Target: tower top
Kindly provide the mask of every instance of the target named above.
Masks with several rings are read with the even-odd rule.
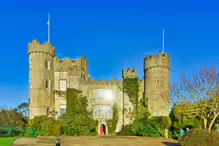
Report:
[[[144,59],[145,69],[160,67],[162,67],[170,69],[170,56],[167,54],[162,54],[162,52],[157,53],[159,54],[154,54],[146,56]]]
[[[125,68],[123,68],[123,70],[122,74],[123,78],[133,78],[137,77],[138,73],[137,68],[132,69],[134,68],[128,68],[128,70]]]
[[[30,43],[28,43],[28,55],[31,53],[36,52],[40,52],[52,55],[54,57],[56,53],[55,48],[52,48],[54,47],[50,44],[52,43],[47,42],[43,44],[41,44],[38,40],[34,40]]]

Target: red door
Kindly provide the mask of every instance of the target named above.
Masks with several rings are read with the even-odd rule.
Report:
[[[104,135],[104,128],[102,124],[100,127],[100,135]]]

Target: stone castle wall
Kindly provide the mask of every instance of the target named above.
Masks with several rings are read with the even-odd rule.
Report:
[[[148,106],[150,113],[151,111],[152,116],[161,116],[161,115],[165,116],[169,116],[169,110],[170,106],[168,101],[169,99],[167,92],[169,92],[170,82],[170,57],[166,54],[158,53],[158,55],[156,54],[151,55],[153,56],[147,56],[144,61],[144,65],[145,71],[144,70],[145,78],[145,95],[146,103]]]
[[[114,79],[107,81],[103,79],[98,81],[88,77],[88,59],[83,56],[75,60],[71,60],[70,58],[66,58],[62,60],[55,56],[55,50],[50,43],[41,44],[35,40],[28,45],[28,53],[30,60],[31,64],[30,75],[30,84],[31,82],[30,91],[30,118],[40,115],[47,115],[47,106],[54,110],[58,111],[58,115],[55,116],[58,117],[60,113],[60,107],[66,105],[66,99],[65,94],[60,93],[60,80],[66,80],[67,88],[73,88],[81,90],[83,94],[89,98],[90,103],[90,107],[93,106],[94,96],[94,90],[99,89],[108,89],[112,91],[114,99],[113,101],[101,100],[95,100],[94,104],[100,104],[113,105],[113,102],[117,104],[119,112],[119,124],[123,124],[123,116],[122,112],[123,106],[123,94],[120,88],[122,85],[122,80],[118,81]],[[145,76],[143,80],[139,80],[139,100],[144,99],[149,108],[149,110],[152,114],[155,112],[159,112],[159,115],[169,115],[169,103],[165,103],[167,102],[161,98],[162,91],[169,91],[170,73],[170,57],[166,54],[159,53],[158,55],[154,54],[151,56],[147,56],[144,60],[144,69]],[[122,71],[122,78],[128,78],[137,77],[138,73],[136,68],[134,69],[130,68],[126,71],[125,67]],[[124,94],[124,108],[128,110],[133,108],[128,96]],[[48,78],[51,82],[51,88],[46,90],[45,86],[45,82]],[[45,68],[45,63],[47,60],[51,62],[50,70]],[[125,125],[131,122],[125,115]],[[155,100],[153,98],[156,93],[159,99]],[[158,81],[156,84],[153,80],[157,77]]]

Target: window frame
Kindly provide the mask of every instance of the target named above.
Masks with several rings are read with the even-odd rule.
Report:
[[[60,79],[59,82],[59,90],[62,91],[66,91],[67,89],[67,80],[65,79]],[[65,90],[61,90],[61,81],[65,81]]]
[[[153,95],[153,100],[158,100],[158,95],[156,94]]]
[[[159,82],[158,77],[154,77],[154,83],[157,84]]]
[[[94,119],[112,119],[113,117],[113,107],[108,105],[98,105],[94,107],[93,113]]]
[[[154,118],[156,116],[157,117],[158,116],[158,112],[154,112],[153,114]]]
[[[92,92],[95,92],[93,94],[95,99],[105,99],[103,100],[107,99],[111,99],[109,98],[113,99],[113,91],[109,89],[96,89]],[[107,97],[108,94],[105,93],[110,92],[111,96],[110,94],[111,97]]]
[[[59,109],[60,114],[58,115],[62,116],[62,115],[66,114],[67,110],[66,112],[66,105],[61,105],[60,104]],[[64,111],[64,112],[63,113],[63,111]]]
[[[48,78],[46,81],[46,89],[51,89],[51,82]]]
[[[47,60],[46,59],[45,65],[46,69],[50,70],[51,68],[51,62]]]
[[[32,67],[31,57],[29,55],[29,68],[31,71]]]

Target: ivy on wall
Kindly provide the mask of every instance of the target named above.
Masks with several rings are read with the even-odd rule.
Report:
[[[138,104],[138,100],[139,86],[139,80],[136,76],[135,78],[124,78],[123,81],[123,89],[124,93],[126,93],[129,97],[129,98],[135,109],[137,109]]]
[[[73,88],[68,88],[66,92],[67,94],[66,98],[67,104],[66,110],[67,114],[78,114],[77,112],[86,114],[87,112],[88,101],[86,97],[84,97],[81,95],[81,91]]]
[[[113,134],[115,132],[118,121],[118,109],[116,104],[114,104],[113,107],[113,118],[111,120],[107,120],[108,132],[109,134]]]

